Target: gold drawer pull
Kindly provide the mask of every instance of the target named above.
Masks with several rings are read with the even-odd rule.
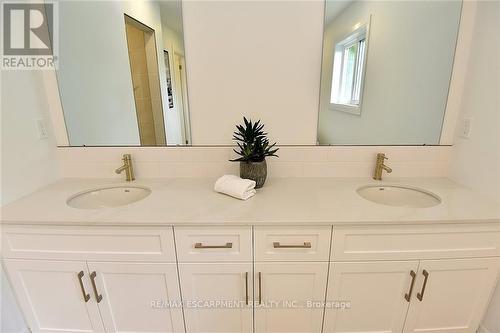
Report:
[[[422,273],[424,276],[424,280],[423,285],[421,291],[422,292],[417,293],[417,299],[420,301],[422,301],[424,296],[425,291],[429,276],[429,275],[428,271],[424,269]]]
[[[416,275],[416,273],[412,270],[411,269],[410,275],[412,279],[411,282],[409,292],[404,296],[406,301],[409,302],[411,298],[414,286]]]
[[[260,272],[258,272],[258,289],[259,295],[258,304],[261,305],[262,303],[262,273]]]
[[[283,245],[279,243],[281,242],[273,242],[273,247],[276,248],[311,248],[312,246],[310,242],[304,242],[303,245]]]
[[[84,272],[82,271],[80,271],[77,276],[79,280],[80,287],[84,298],[84,301],[87,302],[90,300],[90,294],[86,293],[83,283],[82,279],[84,275]]]
[[[222,248],[231,249],[233,245],[233,243],[229,242],[224,245],[204,245],[201,243],[195,243],[194,247],[197,249],[217,249]]]
[[[247,271],[245,274],[245,301],[246,305],[249,305],[249,300],[248,283],[248,277],[249,273]]]
[[[96,275],[96,271],[92,272],[90,276],[93,289],[94,293],[97,303],[101,303],[100,302],[102,299],[102,295],[101,295],[98,293],[95,281]]]

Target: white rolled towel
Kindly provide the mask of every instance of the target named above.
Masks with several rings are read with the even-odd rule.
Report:
[[[256,194],[255,188],[256,182],[252,180],[247,179],[243,179],[234,175],[224,175],[218,179],[215,183],[214,190],[217,192],[223,193],[242,200],[246,200]]]

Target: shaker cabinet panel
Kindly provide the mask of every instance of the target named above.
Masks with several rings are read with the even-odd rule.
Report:
[[[122,333],[129,332],[143,333],[148,332],[183,332],[183,322],[176,264],[162,263],[130,263],[108,262],[88,262],[89,272],[94,289],[92,291],[95,298],[99,298],[98,306],[107,332],[118,332]]]
[[[380,332],[401,333],[410,301],[415,291],[415,281],[418,268],[418,261],[395,261],[393,262],[358,262],[332,263],[329,275],[327,299],[324,324],[324,332],[333,333],[353,333]]]
[[[481,224],[469,225],[418,225],[388,226],[368,226],[334,227],[331,254],[331,261],[404,260],[441,259],[500,256],[500,227],[496,225]]]
[[[41,332],[46,333],[87,333],[104,332],[96,300],[93,295],[85,262],[75,261],[54,261],[6,259],[4,263],[15,293],[30,328],[33,333]]]
[[[309,333],[321,332],[325,296],[327,281],[328,263],[314,263],[302,262],[298,263],[288,262],[275,262],[271,263],[255,263],[255,317],[256,333],[290,333],[294,332]]]
[[[179,265],[179,272],[182,295],[185,306],[184,311],[186,328],[186,332],[193,333],[249,333],[253,332],[252,285],[252,263],[184,263]]]
[[[255,237],[255,261],[328,261],[330,253],[331,226],[315,226],[311,227],[297,226],[280,227],[262,226],[254,227]]]
[[[177,253],[179,262],[206,262],[229,261],[248,262],[252,261],[252,227],[238,226],[234,227],[228,226],[213,226],[211,227],[175,227],[175,236],[177,249]]]
[[[500,262],[498,258],[478,258],[474,259],[436,260],[421,261],[414,296],[411,303],[406,322],[404,332],[409,333],[423,332],[428,333],[472,333],[476,330],[487,307],[496,282]]]
[[[127,261],[171,262],[176,261],[172,227],[155,228],[151,227],[108,227],[100,226],[96,227],[80,226],[5,226],[2,231],[2,247],[3,253],[6,258],[59,260],[79,260],[86,261],[90,260]]]

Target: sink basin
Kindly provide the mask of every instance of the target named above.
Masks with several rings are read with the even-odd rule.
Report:
[[[433,207],[441,203],[441,199],[436,195],[426,190],[413,187],[396,185],[384,185],[380,186],[374,185],[368,185],[357,189],[357,193],[363,198],[372,202],[384,205],[404,207],[423,208]]]
[[[78,193],[67,199],[67,204],[72,207],[82,209],[89,209],[108,208],[124,206],[141,200],[145,198],[151,194],[151,190],[147,187],[135,186],[111,186],[109,187],[97,188]]]

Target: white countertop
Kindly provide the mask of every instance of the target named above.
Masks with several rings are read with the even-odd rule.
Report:
[[[123,181],[111,179],[62,179],[10,204],[2,207],[1,220],[3,224],[14,223],[72,225],[192,225],[215,224],[253,225],[266,224],[282,225],[335,224],[385,224],[408,223],[500,222],[500,204],[479,195],[470,190],[444,178],[409,178],[378,182],[365,178],[282,178],[268,179],[264,187],[258,190],[255,196],[246,201],[242,201],[214,192],[213,187],[215,179],[164,179],[141,179],[125,185],[140,185],[149,187],[152,191],[151,195],[141,201],[119,208],[93,209],[78,209],[67,206],[66,201],[68,197],[84,190],[102,186],[125,184]],[[400,184],[419,187],[437,194],[442,200],[441,204],[430,208],[414,208],[385,206],[365,200],[356,193],[356,189],[366,184]]]

